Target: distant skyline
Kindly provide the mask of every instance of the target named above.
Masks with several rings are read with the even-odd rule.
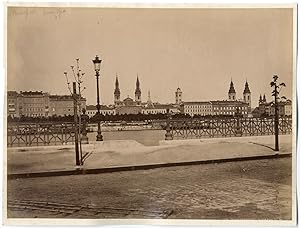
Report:
[[[83,78],[85,89],[83,96],[87,98],[87,104],[96,104],[96,80],[92,61],[97,54],[103,60],[100,73],[100,99],[102,104],[112,104],[116,73],[119,80],[122,100],[129,96],[134,99],[136,77],[139,76],[143,102],[147,101],[149,89],[153,102],[175,103],[175,91],[179,86],[183,92],[183,101],[226,100],[231,78],[234,83],[238,99],[242,97],[246,79],[252,93],[252,107],[258,106],[259,94],[266,94],[268,102],[271,98],[271,89],[269,84],[274,74],[279,75],[279,80],[288,84],[281,94],[292,99],[293,57],[293,9],[206,9],[202,8],[184,9],[157,9],[87,8],[24,8],[8,7],[7,90],[45,91],[54,94],[69,94],[63,71],[68,71],[70,82],[72,78],[70,65],[76,65],[76,58],[80,58],[80,67],[85,74]]]

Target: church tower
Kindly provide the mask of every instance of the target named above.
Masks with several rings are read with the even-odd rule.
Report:
[[[115,87],[114,94],[114,104],[117,105],[120,103],[120,91],[119,87],[118,76],[116,75]]]
[[[261,94],[260,95],[259,99],[259,103],[260,105],[263,101]]]
[[[266,100],[266,97],[264,93],[262,102],[264,103],[268,102]]]
[[[244,102],[248,104],[250,109],[251,107],[251,94],[248,83],[246,80],[244,91],[243,94],[243,98]]]
[[[135,96],[135,100],[137,104],[137,105],[141,105],[141,93],[140,84],[138,76],[137,75],[136,85]]]
[[[175,93],[175,104],[178,105],[182,103],[182,92],[180,88],[178,87]]]
[[[148,94],[147,107],[155,108],[154,107],[154,106],[152,102],[150,94],[150,90],[148,90]]]
[[[232,81],[231,79],[230,88],[228,93],[228,97],[229,101],[235,101],[236,99],[236,93],[233,82]]]

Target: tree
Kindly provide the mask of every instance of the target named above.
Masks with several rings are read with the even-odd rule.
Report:
[[[276,75],[273,76],[273,80],[270,84],[271,87],[273,88],[272,95],[274,98],[274,105],[275,111],[274,120],[274,124],[275,142],[275,151],[279,151],[279,136],[278,138],[279,132],[279,121],[278,104],[278,100],[279,94],[282,88],[286,86],[285,83],[279,83],[279,86],[278,83],[278,76]]]

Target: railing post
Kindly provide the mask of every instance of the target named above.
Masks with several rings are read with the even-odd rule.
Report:
[[[171,110],[167,109],[167,124],[166,129],[165,140],[173,140],[173,136],[171,132],[170,125],[170,117],[171,119],[170,111]]]
[[[89,141],[87,135],[87,123],[89,118],[87,114],[86,115],[86,111],[87,110],[83,109],[82,110],[83,113],[81,118],[82,122],[82,129],[81,134],[82,132],[81,143],[84,144],[89,144]]]
[[[237,124],[235,132],[235,136],[240,137],[242,136],[242,130],[240,125],[241,125],[240,121],[241,117],[240,112],[238,107],[237,109],[236,116]]]

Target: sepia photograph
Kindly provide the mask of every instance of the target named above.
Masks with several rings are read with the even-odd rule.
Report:
[[[239,6],[185,5],[73,5],[68,3],[48,5],[6,5],[6,72],[4,123],[4,173],[3,218],[5,224],[71,224],[169,224],[253,224],[296,225],[296,59],[297,5]]]

